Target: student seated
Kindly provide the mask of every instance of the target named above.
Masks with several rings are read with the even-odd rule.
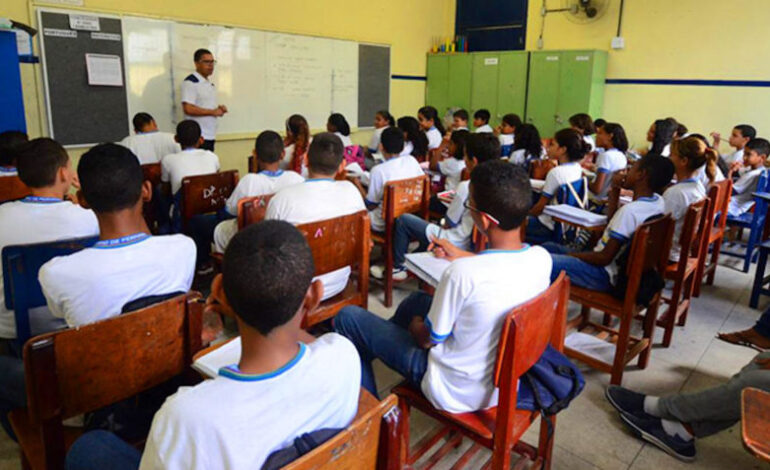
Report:
[[[597,175],[589,185],[593,201],[602,201],[606,200],[612,179],[613,175],[619,171],[626,169],[628,162],[626,155],[628,148],[628,141],[624,129],[620,124],[614,123],[604,123],[604,125],[596,130],[596,147],[604,149],[597,157],[595,164],[590,167]]]
[[[457,131],[462,130],[469,131],[468,126],[469,116],[468,112],[464,109],[459,109],[453,113],[452,131]]]
[[[161,161],[161,181],[171,184],[171,191],[172,195],[178,195],[182,182],[185,177],[209,174],[219,172],[220,164],[218,157],[213,152],[199,148],[204,142],[199,124],[192,120],[184,120],[177,125],[175,140],[181,145],[182,152],[165,155]]]
[[[649,143],[649,148],[639,150],[639,155],[644,155],[650,153],[667,157],[670,155],[670,145],[673,140],[678,128],[678,123],[672,118],[655,120],[648,130],[646,138]]]
[[[369,154],[375,154],[379,151],[380,139],[382,132],[389,127],[395,127],[395,120],[391,114],[386,110],[381,110],[376,112],[374,119],[374,133],[373,131],[368,147]]]
[[[714,168],[714,173],[713,178],[711,178],[706,170],[711,170],[706,162],[697,169],[695,178],[700,181],[704,188],[708,188],[713,183],[722,181],[726,178],[720,167],[723,163],[721,157],[717,160],[717,164]],[[688,137],[696,138],[702,142],[706,148],[715,150],[709,143],[704,135],[697,133],[690,133]]]
[[[555,198],[562,189],[569,192],[577,200],[583,201],[587,188],[583,187],[583,174],[580,162],[589,150],[589,146],[578,132],[572,129],[563,129],[555,134],[548,148],[548,156],[553,159],[558,159],[560,165],[548,172],[539,201],[530,209],[526,233],[528,239],[541,241],[553,239],[555,223],[549,215],[543,214],[545,207],[550,204],[557,204],[561,203]]]
[[[339,113],[334,113],[329,116],[326,126],[327,131],[336,135],[342,142],[344,147],[348,147],[353,145],[353,143],[349,136],[350,136],[350,127],[344,116]]]
[[[99,432],[82,447],[76,442],[67,459],[81,464],[70,469],[106,468],[123,463],[127,468],[197,470],[224,468],[235,470],[259,469],[271,453],[293,444],[294,438],[321,429],[335,429],[347,427],[356,415],[360,390],[360,368],[358,355],[350,341],[333,332],[315,338],[300,328],[304,316],[318,306],[324,288],[319,281],[311,282],[314,270],[312,254],[304,236],[287,222],[265,221],[237,233],[226,250],[221,282],[214,282],[212,295],[228,307],[222,309],[235,315],[241,338],[241,355],[238,363],[221,368],[217,377],[192,387],[182,387],[166,401],[155,416],[139,465],[139,451],[109,433]]]
[[[523,124],[517,127],[509,161],[511,163],[517,165],[523,168],[528,172],[530,171],[530,163],[534,160],[539,160],[545,157],[546,153],[539,132],[535,126],[531,124]]]
[[[304,178],[292,171],[284,171],[279,168],[285,152],[280,135],[273,131],[264,131],[257,137],[252,155],[258,160],[259,173],[249,173],[241,179],[233,192],[226,202],[226,211],[235,218],[238,214],[238,202],[244,198],[273,194],[285,187],[303,182]],[[219,223],[214,232],[215,252],[223,253],[227,245],[238,229],[237,219],[233,218]]]
[[[312,139],[310,135],[309,125],[304,117],[298,114],[294,114],[287,119],[285,127],[286,129],[286,136],[284,139],[284,148],[285,154],[280,164],[280,169],[285,170],[290,170],[302,175],[304,177],[307,173],[306,157],[308,148]]]
[[[0,177],[7,176],[17,176],[16,163],[16,153],[24,144],[28,142],[28,137],[26,133],[19,131],[5,131],[0,134]]]
[[[513,150],[515,139],[515,134],[517,130],[522,124],[521,118],[516,114],[511,113],[503,116],[502,121],[496,132],[500,141],[501,151],[501,158],[509,158]]]
[[[189,291],[193,279],[195,260],[195,244],[185,235],[151,236],[143,217],[143,203],[151,198],[150,182],[143,181],[142,169],[136,156],[128,149],[116,144],[102,144],[94,147],[83,155],[78,163],[78,175],[81,186],[78,195],[81,205],[94,211],[99,223],[99,241],[92,247],[67,256],[54,258],[42,267],[39,274],[39,280],[49,308],[54,316],[64,319],[70,328],[119,315],[124,305],[131,301],[148,296]]]
[[[445,190],[449,191],[456,189],[461,180],[463,171],[465,169],[464,154],[464,145],[470,134],[467,130],[455,130],[448,134],[448,139],[447,150],[450,158],[441,159],[441,155],[437,152],[431,154],[429,169],[439,173],[445,177]]]
[[[580,133],[583,138],[590,147],[590,152],[594,152],[596,149],[596,142],[593,136],[596,132],[596,128],[592,119],[591,116],[585,113],[578,113],[569,118],[570,127]]]
[[[493,128],[489,125],[489,121],[491,116],[489,111],[486,109],[478,109],[474,114],[474,119],[473,124],[475,129],[474,133],[492,133],[494,132]]]
[[[305,182],[286,187],[277,192],[267,205],[266,220],[282,220],[297,225],[321,221],[352,214],[366,209],[362,196],[355,186],[349,181],[334,181],[335,175],[344,171],[345,164],[343,156],[344,149],[341,140],[336,135],[329,133],[322,133],[315,136],[308,151],[309,177]],[[324,286],[324,300],[332,297],[342,291],[347,284],[351,271],[350,267],[345,267],[338,270],[318,276]]]
[[[413,240],[420,242],[417,251],[425,251],[432,238],[445,239],[462,250],[470,250],[473,227],[473,219],[467,205],[469,194],[469,181],[462,181],[458,186],[451,203],[446,212],[445,222],[441,225],[430,223],[413,214],[405,214],[396,219],[394,227],[394,236],[392,248],[394,259],[393,280],[402,281],[407,278],[407,273],[404,263],[409,244]],[[481,163],[500,158],[500,148],[497,139],[490,135],[486,134],[469,134],[465,147],[465,166],[470,173]],[[375,265],[370,268],[370,275],[381,280],[384,276],[384,266]],[[457,133],[462,131],[455,131],[453,135]]]
[[[437,110],[431,106],[424,106],[418,110],[418,119],[420,128],[428,140],[428,149],[431,150],[439,147],[445,134],[445,130],[443,126]]]
[[[551,281],[555,280],[561,271],[565,271],[573,285],[587,289],[602,291],[608,291],[616,284],[620,271],[618,262],[623,249],[628,249],[627,245],[631,242],[637,228],[653,217],[663,215],[665,211],[664,200],[660,195],[670,182],[674,173],[673,165],[669,159],[658,155],[648,154],[633,165],[626,175],[620,174],[616,175],[614,183],[620,188],[634,190],[634,200],[618,209],[611,218],[600,240],[592,251],[572,252],[569,247],[551,242],[542,245],[552,254],[553,262]]]
[[[125,138],[119,143],[129,149],[136,155],[141,164],[148,164],[159,163],[164,156],[181,152],[180,144],[176,142],[173,134],[165,132],[160,132],[154,119],[150,114],[143,112],[139,112],[133,118],[133,127],[136,134]]]
[[[756,137],[756,130],[753,126],[745,124],[741,124],[734,127],[728,140],[728,144],[736,150],[732,154],[721,156],[729,167],[735,163],[743,164],[744,148],[748,142]],[[713,144],[714,148],[718,150],[722,137],[718,132],[712,132]]]
[[[421,161],[425,159],[428,153],[428,147],[429,145],[428,138],[424,132],[422,132],[420,124],[414,117],[408,116],[403,116],[397,120],[397,128],[403,132],[405,141],[404,148],[401,153],[402,156],[406,155],[410,155]]]
[[[765,162],[770,151],[770,142],[762,138],[756,138],[751,140],[745,145],[742,165],[737,162],[732,164],[729,177],[731,177],[743,167],[747,169],[733,185],[733,193],[728,208],[728,215],[732,217],[738,217],[747,212],[753,207],[754,203],[752,193],[756,191],[759,180],[761,175],[764,170]]]
[[[460,250],[445,239],[434,239],[437,255],[453,260],[444,273],[433,297],[423,292],[415,292],[400,304],[394,316],[388,321],[359,307],[345,307],[334,319],[334,329],[354,342],[360,354],[362,367],[362,386],[376,395],[377,389],[371,365],[372,360],[379,358],[421,390],[435,407],[454,413],[469,412],[496,406],[498,397],[492,378],[503,318],[512,308],[531,299],[549,287],[550,263],[548,252],[539,247],[530,247],[522,242],[523,234],[520,228],[526,217],[531,188],[525,171],[495,159],[481,164],[472,171],[467,205],[476,227],[488,237],[492,248],[477,255]]]
[[[696,392],[683,393],[666,396],[645,395],[619,386],[610,386],[606,391],[607,400],[620,412],[621,419],[631,430],[634,435],[658,447],[669,454],[681,460],[689,462],[694,461],[696,456],[695,440],[726,430],[741,419],[741,395],[743,390],[750,387],[770,392],[770,351],[759,354],[740,371],[722,385]]]
[[[672,142],[670,158],[675,170],[676,184],[669,187],[663,194],[666,213],[670,213],[675,221],[675,227],[669,259],[672,262],[678,262],[681,248],[679,242],[686,214],[690,205],[706,198],[708,193],[697,177],[698,169],[706,164],[708,177],[713,181],[715,175],[718,156],[715,150],[709,148],[698,138],[691,136]]]
[[[393,127],[383,132],[381,139],[381,148],[385,161],[371,169],[369,188],[365,193],[359,183],[359,188],[364,196],[370,218],[372,230],[382,233],[385,229],[382,205],[385,187],[388,182],[414,178],[425,174],[414,156],[401,156],[404,144],[403,134]]]

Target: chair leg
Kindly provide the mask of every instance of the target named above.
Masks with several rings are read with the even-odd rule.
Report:
[[[662,345],[666,348],[670,347],[676,320],[677,320],[677,315],[682,288],[682,280],[677,280],[674,285],[671,298],[664,320],[664,335]]]
[[[625,356],[628,350],[630,334],[630,324],[633,317],[633,312],[623,312],[623,316],[620,318],[620,322],[616,344],[616,349],[611,372],[611,385],[621,385],[623,373],[625,365]]]
[[[716,272],[717,265],[721,248],[723,241],[723,237],[719,237],[714,243],[711,259],[709,266],[713,266],[713,270],[709,272],[706,283],[708,285],[713,285]]]
[[[647,339],[648,343],[647,347],[640,352],[638,362],[638,368],[645,369],[648,365],[651,354],[657,316],[661,301],[661,294],[658,294],[657,298],[652,301],[648,307],[643,322],[643,333],[642,340]]]
[[[694,297],[699,297],[701,292],[701,287],[704,281],[704,276],[706,261],[708,257],[708,251],[709,245],[707,245],[699,260],[698,267],[697,265],[696,271],[694,292],[693,293]],[[704,235],[707,237],[709,235]]]
[[[581,320],[579,329],[583,329],[584,327],[588,325],[590,318],[591,308],[587,306],[583,305],[582,307],[581,305]]]
[[[767,260],[767,250],[760,248],[759,253],[759,258],[755,274],[751,295],[749,304],[751,308],[757,308],[758,306],[759,299],[763,285]]]
[[[541,417],[538,447],[538,456],[543,459],[542,470],[550,470],[551,466],[553,447],[555,437],[556,415],[545,418]],[[552,433],[549,440],[548,431],[548,427],[546,423],[546,419],[551,422]]]
[[[399,468],[402,469],[409,468],[411,464],[409,463],[410,449],[410,408],[405,399],[399,397],[398,404],[400,415],[398,444]]]
[[[385,283],[384,287],[385,291],[385,299],[384,303],[385,307],[390,308],[393,302],[393,278],[392,274],[394,262],[392,252],[392,240],[389,240],[384,246],[384,250],[386,251],[385,262],[385,272],[384,277]]]
[[[685,282],[684,297],[682,302],[687,302],[687,306],[681,314],[677,322],[677,326],[684,327],[688,316],[690,307],[692,302],[692,298],[696,281],[695,274],[696,273],[692,273],[689,278],[687,278]]]

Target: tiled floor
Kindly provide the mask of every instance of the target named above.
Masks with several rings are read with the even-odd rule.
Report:
[[[646,370],[639,370],[632,366],[625,372],[623,385],[643,392],[659,394],[698,390],[724,381],[755,356],[752,350],[729,345],[713,338],[716,332],[747,328],[755,322],[761,310],[749,309],[748,298],[753,274],[744,274],[728,267],[721,266],[718,271],[716,285],[705,288],[700,298],[694,300],[686,328],[676,329],[673,346],[665,350],[657,346],[653,352],[650,365]],[[698,457],[694,464],[683,463],[633,437],[622,425],[615,411],[603,397],[610,376],[583,368],[587,384],[583,394],[559,415],[555,438],[554,469],[586,469],[693,469],[759,469],[768,467],[749,455],[742,447],[739,424],[717,435],[697,441]],[[17,447],[4,436],[0,434],[0,470],[19,469]],[[381,394],[385,394],[400,378],[381,364],[375,364]],[[412,437],[417,440],[435,426],[429,418],[415,413],[412,420]],[[381,293],[374,288],[370,300],[370,308],[380,316],[389,317],[395,309],[385,309],[381,303]],[[464,442],[462,446],[448,455],[436,468],[449,468],[470,443]],[[489,453],[482,451],[473,459],[469,468],[478,468],[487,460]],[[395,292],[395,306],[414,286],[408,283]],[[764,298],[759,309],[766,308],[770,299]],[[526,436],[531,442],[536,436],[532,430]]]

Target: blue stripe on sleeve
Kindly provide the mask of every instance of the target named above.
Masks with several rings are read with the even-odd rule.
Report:
[[[628,242],[629,238],[619,233],[614,231],[610,231],[609,236],[624,243]]]
[[[602,168],[598,168],[597,171],[597,173],[610,173],[610,170],[608,169]]]
[[[435,344],[439,344],[445,341],[451,334],[451,331],[449,334],[443,335],[438,334],[433,331],[433,328],[429,318],[425,317],[425,322],[430,332],[430,336],[431,342]]]

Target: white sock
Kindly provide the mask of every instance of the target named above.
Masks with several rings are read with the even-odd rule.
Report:
[[[684,426],[681,422],[662,419],[661,422],[664,431],[670,436],[677,436],[686,441],[691,441],[694,437]]]
[[[644,399],[644,405],[643,403],[644,412],[653,416],[660,418],[661,414],[659,408],[659,397],[647,395]]]

